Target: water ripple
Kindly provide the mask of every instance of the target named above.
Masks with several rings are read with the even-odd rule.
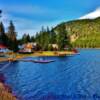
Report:
[[[22,62],[14,63],[5,69],[2,73],[4,73],[7,78],[7,83],[12,86],[12,87],[16,94],[22,97],[23,99],[24,100],[49,100],[48,98],[52,98],[50,100],[66,100],[66,97],[74,95],[74,96],[80,94],[92,97],[93,94],[97,94],[100,95],[100,90],[99,86],[100,80],[100,50],[94,49],[85,49],[87,50],[81,49],[83,50],[78,50],[80,51],[80,55],[69,56],[65,57],[34,57],[24,58],[29,60],[34,59],[39,59],[43,58],[44,59],[48,59],[55,60],[55,62],[47,64],[37,64],[29,62]],[[46,99],[43,98],[45,97]],[[70,99],[73,100],[75,99]]]

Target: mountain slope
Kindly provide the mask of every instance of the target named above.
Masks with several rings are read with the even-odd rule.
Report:
[[[66,26],[66,29],[68,33],[70,36],[71,42],[73,46],[78,47],[84,47],[82,48],[88,47],[92,47],[96,48],[100,47],[100,16],[99,18],[93,19],[86,19],[71,21],[63,23],[59,25],[55,28],[56,32],[58,28],[62,26],[61,25],[65,24],[64,25]]]

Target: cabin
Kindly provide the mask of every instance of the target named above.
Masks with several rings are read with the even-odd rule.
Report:
[[[65,52],[67,50],[69,50],[69,46],[67,44],[64,48]]]
[[[49,44],[49,47],[53,48],[51,49],[55,51],[59,49],[58,44]]]
[[[3,44],[0,44],[0,53],[5,53],[9,51],[9,49],[7,48],[8,47]]]
[[[20,48],[19,53],[31,53],[35,51],[37,47],[37,43],[27,43],[25,44],[21,45],[23,46],[19,46],[19,50]]]

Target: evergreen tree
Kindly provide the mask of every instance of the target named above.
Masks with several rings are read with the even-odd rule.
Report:
[[[2,22],[0,22],[0,35],[3,35],[5,32],[4,26]]]
[[[10,24],[8,28],[8,35],[7,33],[8,37],[9,38],[13,41],[16,41],[17,40],[16,37],[17,36],[15,31],[15,27],[12,21],[10,21]]]
[[[36,42],[38,46],[38,50],[42,49],[41,48],[41,46],[40,41],[41,43],[40,36],[40,35],[37,31],[35,38],[35,42]]]
[[[26,41],[27,34],[24,34],[22,37],[22,41],[21,39],[22,43],[23,44],[27,43],[27,39]]]
[[[26,38],[27,42],[31,42],[31,39],[29,33]]]
[[[56,41],[57,39],[56,40],[57,37],[57,36],[53,29],[52,29],[50,33],[50,44],[56,44],[58,42]]]
[[[0,43],[2,43],[6,45],[7,43],[7,35],[6,37],[4,26],[2,22],[0,22]]]
[[[15,27],[12,21],[10,21],[10,24],[8,28],[8,31],[7,35],[9,39],[9,44],[7,44],[11,47],[9,48],[16,52],[18,49],[18,42],[16,37],[17,35],[15,31]]]
[[[30,36],[30,41],[33,42],[35,42],[35,37],[33,35],[31,38]]]
[[[67,46],[69,46],[69,40],[68,36],[65,25],[61,25],[63,26],[59,27],[57,37],[57,43],[59,47],[59,50],[65,50],[63,49]]]
[[[22,36],[21,43],[24,44],[32,41],[31,40],[31,39],[29,34],[25,34]]]

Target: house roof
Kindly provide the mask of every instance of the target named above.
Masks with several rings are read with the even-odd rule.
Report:
[[[0,44],[0,48],[6,48],[8,47],[3,44]]]

